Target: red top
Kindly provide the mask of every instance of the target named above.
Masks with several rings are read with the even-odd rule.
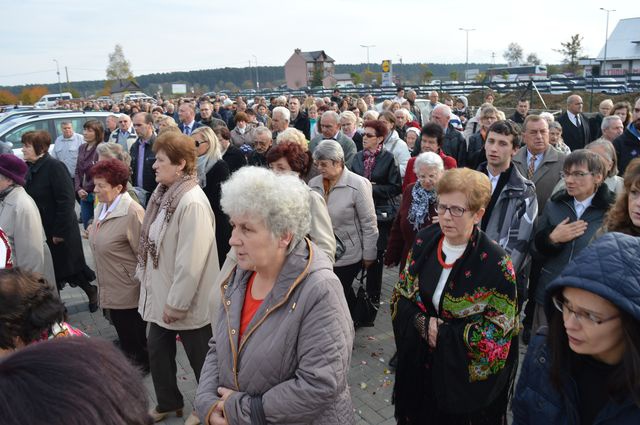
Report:
[[[239,336],[239,340],[241,339],[247,327],[253,318],[255,314],[261,305],[263,300],[257,300],[252,297],[251,292],[255,276],[255,271],[251,276],[248,282],[246,291],[245,293],[244,302],[241,314],[241,319]]]
[[[418,180],[414,171],[414,165],[416,157],[412,157],[408,161],[402,186],[403,192],[405,188],[412,183],[414,183]],[[443,160],[444,170],[452,169],[457,167],[457,161],[452,157],[445,155],[440,149],[439,155]],[[416,142],[417,143],[421,142],[418,139]]]

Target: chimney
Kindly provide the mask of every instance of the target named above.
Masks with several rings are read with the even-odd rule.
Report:
[[[300,54],[301,52],[302,51],[298,48],[297,47],[294,51],[295,54]]]

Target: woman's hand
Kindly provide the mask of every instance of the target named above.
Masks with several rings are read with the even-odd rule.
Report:
[[[213,411],[209,419],[209,425],[229,425],[224,415],[224,409],[223,411],[224,404],[230,395],[234,393],[234,391],[230,389],[223,387],[218,387],[218,394],[221,399],[215,406]]]
[[[182,318],[180,317],[179,317],[175,314],[176,313],[166,306],[164,307],[162,318],[163,322],[167,324],[170,324],[180,319]]]
[[[364,260],[364,258],[362,262],[365,269],[367,269],[374,264],[376,260]]]
[[[60,243],[64,242],[64,238],[53,236],[52,238],[52,242],[55,246],[56,245]]]
[[[439,216],[437,215],[435,215],[431,217],[431,222],[432,224],[436,224],[439,223]]]
[[[578,220],[569,224],[569,217],[567,217],[555,227],[549,236],[550,241],[555,244],[569,242],[583,235],[587,229],[588,223],[583,220]]]
[[[77,193],[78,195],[81,200],[85,200],[87,198],[88,194],[84,189],[79,189]]]
[[[429,321],[428,334],[428,343],[431,348],[436,348],[437,341],[438,329],[439,325],[443,323],[443,321],[434,317],[430,317]]]

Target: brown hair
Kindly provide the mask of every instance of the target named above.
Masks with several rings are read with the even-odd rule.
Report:
[[[167,131],[158,136],[152,148],[154,153],[161,151],[166,154],[172,164],[177,165],[183,160],[185,161],[183,172],[188,175],[193,175],[196,170],[196,149],[192,138],[181,133],[173,131]]]
[[[88,129],[92,130],[95,134],[95,139],[94,143],[97,144],[103,141],[104,137],[104,127],[101,121],[92,119],[85,122],[83,126],[84,129]]]
[[[618,114],[615,114],[615,110],[626,109],[627,112],[626,117],[623,121],[623,126],[625,127],[631,122],[632,116],[631,112],[632,110],[632,106],[629,102],[625,101],[619,101],[621,102],[616,102],[611,110],[609,115],[613,116]]]
[[[623,190],[617,198],[615,203],[608,212],[604,221],[604,228],[609,232],[619,232],[635,236],[640,236],[640,229],[633,224],[629,215],[629,194],[632,189],[640,190],[640,158],[636,158],[630,162],[626,169],[624,176],[624,181]]]
[[[42,130],[36,131],[28,131],[22,135],[21,141],[23,145],[31,146],[33,148],[36,155],[40,155],[47,152],[51,143],[51,138],[50,134],[46,131]]]
[[[235,115],[234,119],[235,123],[238,123],[240,121],[249,122],[249,118],[247,114],[243,112],[237,112]]]
[[[15,338],[18,338],[26,345],[41,338],[42,333],[48,331],[52,325],[65,320],[65,307],[48,284],[46,280],[42,275],[17,268],[0,270],[0,348],[5,349],[15,348]]]
[[[492,187],[489,179],[487,175],[477,171],[466,168],[458,168],[445,171],[438,183],[436,190],[439,195],[460,192],[466,196],[469,210],[474,213],[487,206],[491,198],[491,193]]]

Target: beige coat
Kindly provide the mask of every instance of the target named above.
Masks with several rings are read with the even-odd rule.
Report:
[[[34,201],[22,186],[16,186],[0,204],[0,226],[7,235],[12,251],[13,266],[44,275],[51,288],[57,293],[55,274],[51,254],[47,244],[40,213]]]
[[[323,178],[320,174],[309,181],[309,187],[321,195],[326,201],[334,233],[345,243],[346,250],[342,257],[335,262],[335,266],[344,266],[357,263],[362,260],[375,260],[377,252],[378,229],[372,191],[372,186],[370,181],[344,168],[342,173],[335,185],[328,194],[324,194]]]
[[[142,222],[144,215],[144,209],[125,192],[121,196],[114,209],[103,220],[99,221],[100,214],[104,206],[103,202],[98,204],[94,213],[94,223],[89,230],[89,241],[95,262],[99,293],[100,306],[104,308],[119,309],[130,309],[138,307],[140,284],[134,277],[137,263],[137,253]]]
[[[196,186],[183,195],[170,221],[163,239],[158,244],[158,268],[154,270],[152,257],[148,258],[146,268],[139,265],[136,275],[142,283],[140,291],[139,312],[145,321],[152,322],[167,329],[178,330],[198,329],[210,323],[209,308],[209,298],[212,285],[219,272],[218,257],[215,239],[215,222],[212,210],[206,196],[200,187]],[[172,315],[180,318],[169,325],[161,320],[165,307],[171,311]]]

